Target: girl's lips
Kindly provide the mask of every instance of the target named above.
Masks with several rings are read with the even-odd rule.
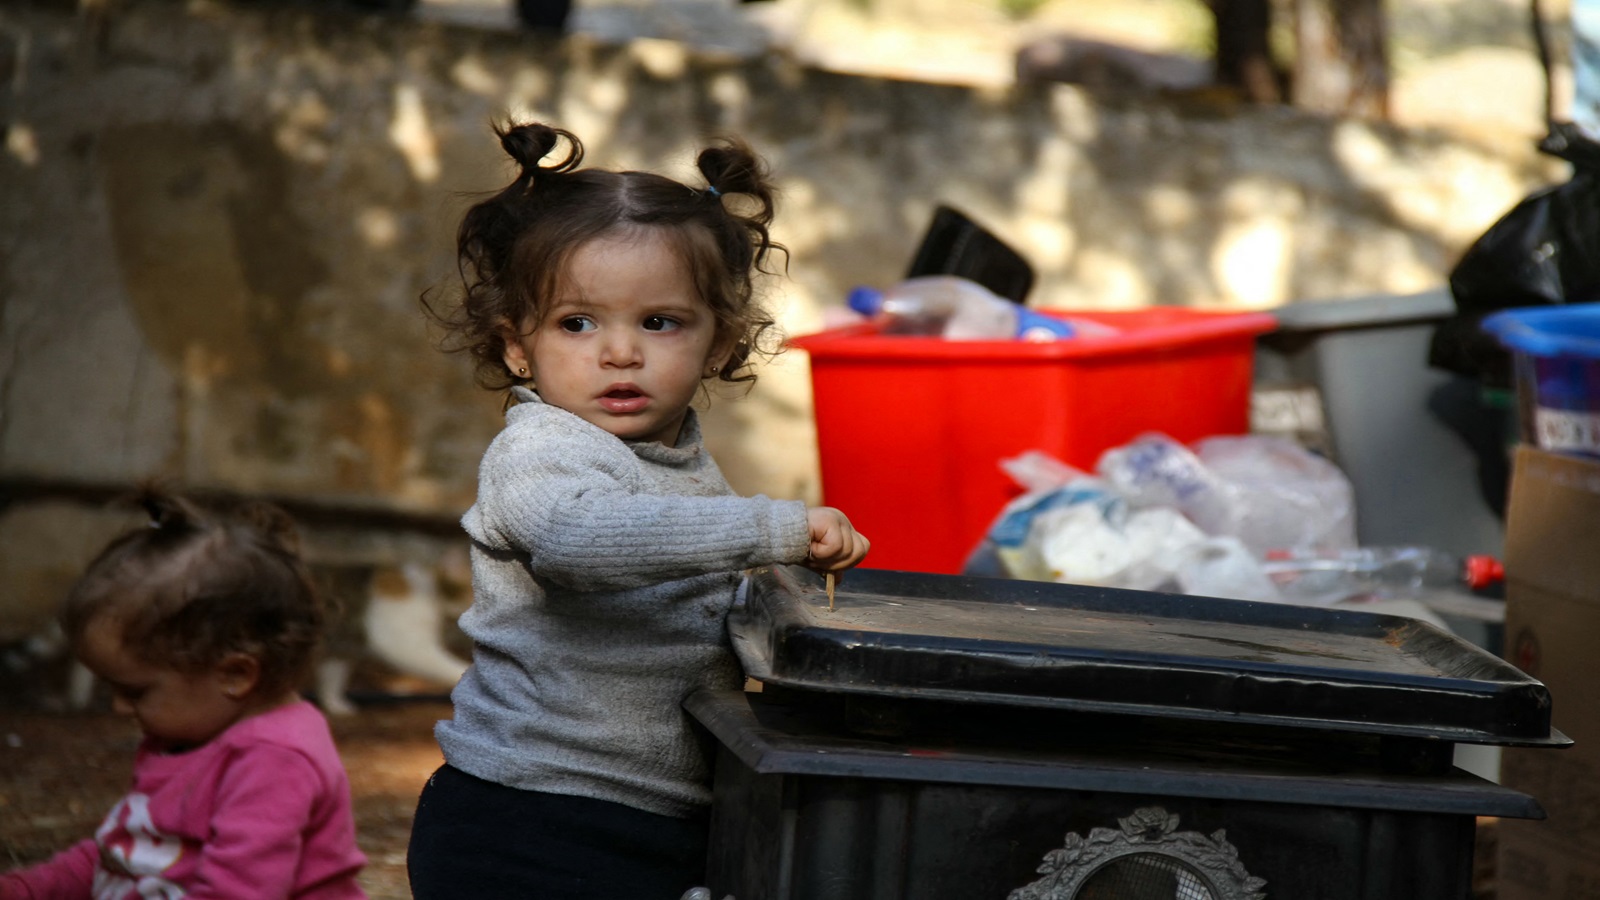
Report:
[[[600,396],[599,405],[609,413],[620,414],[639,412],[650,403],[648,396],[631,387],[617,387]]]

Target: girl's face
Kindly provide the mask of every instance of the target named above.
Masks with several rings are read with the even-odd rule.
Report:
[[[504,361],[513,373],[525,366],[541,398],[624,440],[657,442],[675,446],[689,405],[711,366],[725,365],[732,348],[717,348],[715,315],[696,291],[685,264],[662,234],[646,231],[598,237],[578,248],[572,255],[548,314],[534,331],[507,335]]]
[[[89,622],[77,651],[81,661],[112,688],[114,711],[134,717],[146,735],[174,749],[187,749],[202,745],[245,716],[246,699],[253,684],[253,661],[242,663],[240,657],[232,657],[212,669],[193,674],[143,661],[124,646],[120,624],[105,615]]]

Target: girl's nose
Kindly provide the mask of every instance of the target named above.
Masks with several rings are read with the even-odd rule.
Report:
[[[638,365],[642,359],[639,342],[636,335],[629,331],[620,329],[613,329],[608,332],[602,344],[601,361],[603,365],[615,367],[630,367]]]
[[[114,694],[112,700],[112,708],[115,714],[126,716],[131,716],[134,711],[132,702],[119,694]]]

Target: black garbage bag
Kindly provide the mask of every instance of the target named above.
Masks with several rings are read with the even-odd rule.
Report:
[[[1569,181],[1537,191],[1518,203],[1470,246],[1451,273],[1449,283],[1458,314],[1438,324],[1431,338],[1428,365],[1474,379],[1485,386],[1508,389],[1511,385],[1510,357],[1494,338],[1481,331],[1480,322],[1486,315],[1508,308],[1600,300],[1600,145],[1584,136],[1572,123],[1557,123],[1540,145],[1540,149],[1574,164]]]
[[[1488,508],[1504,519],[1511,471],[1508,449],[1519,440],[1515,415],[1511,354],[1480,328],[1483,318],[1502,309],[1600,300],[1600,146],[1570,123],[1555,123],[1539,146],[1542,151],[1569,161],[1574,168],[1567,182],[1539,190],[1515,205],[1470,246],[1450,274],[1449,284],[1458,312],[1437,325],[1431,337],[1427,364],[1454,375],[1430,393],[1428,410],[1463,440],[1476,457],[1479,489]]]

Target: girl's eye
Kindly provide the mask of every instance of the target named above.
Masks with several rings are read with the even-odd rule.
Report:
[[[643,325],[644,329],[648,331],[671,331],[682,326],[676,319],[664,316],[650,316],[645,319]]]
[[[593,330],[596,326],[592,320],[584,316],[569,316],[560,320],[559,327],[570,333],[579,333]]]

